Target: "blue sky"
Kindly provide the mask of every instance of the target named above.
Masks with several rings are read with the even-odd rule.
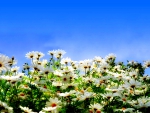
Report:
[[[81,60],[91,58],[95,56],[101,56],[103,57],[110,53],[113,53],[117,55],[117,60],[120,61],[133,60],[141,62],[144,60],[150,60],[150,51],[149,46],[150,38],[150,4],[144,1],[140,2],[141,1],[112,1],[106,0],[105,2],[100,0],[99,2],[94,0],[90,1],[59,1],[55,2],[51,0],[47,1],[40,1],[42,2],[36,1],[4,1],[0,3],[0,52],[9,56],[14,56],[17,58],[19,66],[25,61],[29,61],[25,59],[25,54],[30,51],[40,51],[46,54],[48,50],[59,49],[63,49],[67,52],[66,56],[70,57],[74,60]]]

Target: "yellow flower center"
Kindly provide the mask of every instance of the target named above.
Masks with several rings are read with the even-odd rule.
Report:
[[[127,109],[123,107],[122,110],[123,110]]]
[[[20,96],[25,96],[25,94],[23,93],[21,93]]]
[[[123,101],[126,101],[126,98],[122,98]]]
[[[96,113],[101,113],[101,111],[99,110],[97,110]]]
[[[53,104],[52,102],[51,107],[56,107],[57,106],[54,102]]]
[[[2,64],[0,62],[0,67],[2,67]]]

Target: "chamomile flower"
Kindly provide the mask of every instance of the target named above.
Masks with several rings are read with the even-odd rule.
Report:
[[[47,67],[46,68],[42,68],[42,74],[43,72],[46,76],[47,75],[51,72],[53,72],[53,70],[51,68]]]
[[[11,58],[10,57],[8,61],[9,65],[10,66],[17,64],[17,59],[16,61],[14,57]]]
[[[148,75],[143,75],[143,77],[140,77],[140,78],[142,82],[148,80],[150,80],[150,76]]]
[[[114,93],[110,92],[108,92],[104,94],[101,94],[103,97],[111,101],[115,96],[119,96],[120,94],[118,92]]]
[[[132,78],[136,78],[138,76],[138,72],[134,71],[130,71],[132,72],[129,72],[129,76],[134,77]]]
[[[37,64],[33,64],[32,66],[35,72],[36,71],[38,72],[44,69],[43,68],[42,66]]]
[[[116,56],[115,54],[111,53],[112,54],[108,54],[105,58],[106,62],[110,62],[114,60],[115,60]]]
[[[67,57],[68,58],[64,58],[61,60],[61,64],[63,64],[68,65],[71,61],[71,59]]]
[[[94,61],[98,62],[96,63],[101,63],[104,59],[102,57],[96,56],[95,55]]]
[[[35,54],[36,52],[37,60],[38,60],[44,56],[45,55],[41,52],[36,51]]]
[[[37,55],[35,51],[31,51],[33,52],[28,52],[25,57],[29,58],[30,59],[37,58]]]
[[[88,59],[84,60],[79,62],[79,69],[86,72],[90,70],[91,68],[92,60]]]
[[[48,51],[48,55],[51,55],[53,57],[56,52],[55,50],[51,50],[53,51]]]
[[[7,81],[13,85],[14,84],[17,82],[22,80],[23,79],[19,77],[21,76],[8,76],[2,75],[1,77],[0,75],[0,79],[6,80]]]
[[[58,49],[57,51],[56,49],[54,56],[59,59],[60,58],[64,57],[63,56],[66,52],[63,50]]]
[[[25,112],[26,113],[36,113],[31,110],[33,109],[30,109],[27,107],[20,106],[21,110]]]
[[[15,66],[11,68],[12,73],[13,72],[17,72],[20,68],[21,67]]]
[[[138,104],[135,105],[136,108],[146,108],[150,106],[150,97],[140,97],[142,98],[138,98],[137,101]]]
[[[83,101],[91,98],[95,95],[93,94],[95,93],[86,91],[82,94],[84,95],[80,95],[80,101]]]
[[[150,67],[150,60],[146,61],[145,61],[143,65],[144,68],[146,68]]]
[[[46,102],[46,106],[44,107],[50,107],[57,108],[61,108],[61,106],[62,102],[57,98],[56,97],[54,98],[50,98],[49,101]]]
[[[70,78],[66,75],[62,75],[64,76],[61,76],[62,83],[70,83]]]
[[[8,57],[4,55],[0,55],[0,71],[5,71],[9,69],[9,62],[8,64],[9,61],[9,57]]]
[[[134,79],[130,79],[127,83],[126,81],[124,85],[126,88],[133,88],[133,89],[141,86],[141,82],[138,81]]]
[[[104,63],[101,63],[101,65],[98,71],[101,72],[106,72],[109,67],[109,66],[106,62],[102,62]]]
[[[18,97],[22,99],[26,99],[27,97],[27,95],[25,93],[21,92],[18,94]]]
[[[47,112],[46,113],[48,112],[53,113],[59,113],[56,111],[56,107],[45,107],[44,109],[43,107],[43,111],[46,111],[44,112],[43,113]]]
[[[95,104],[91,104],[89,107],[90,109],[90,113],[103,113],[102,110],[103,110],[103,106],[102,105],[98,103],[93,103]]]
[[[122,103],[127,103],[129,99],[127,95],[123,94],[120,94],[118,100],[124,102]]]
[[[0,112],[3,113],[13,113],[13,108],[8,106],[5,102],[0,101],[0,109],[1,107]]]

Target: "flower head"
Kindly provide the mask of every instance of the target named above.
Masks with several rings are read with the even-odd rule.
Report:
[[[61,107],[60,104],[61,106],[61,101],[59,100],[57,99],[59,98],[50,98],[48,102],[46,102],[46,107],[53,107],[60,108]]]
[[[37,55],[35,51],[31,51],[33,52],[28,52],[25,57],[29,58],[30,59],[37,58]]]
[[[4,55],[0,55],[0,71],[6,71],[9,67],[9,57],[8,57]]]

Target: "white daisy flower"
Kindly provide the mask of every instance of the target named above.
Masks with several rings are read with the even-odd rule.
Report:
[[[5,71],[9,69],[10,67],[9,66],[9,62],[8,64],[9,60],[9,57],[8,57],[4,55],[0,55],[0,71]]]

